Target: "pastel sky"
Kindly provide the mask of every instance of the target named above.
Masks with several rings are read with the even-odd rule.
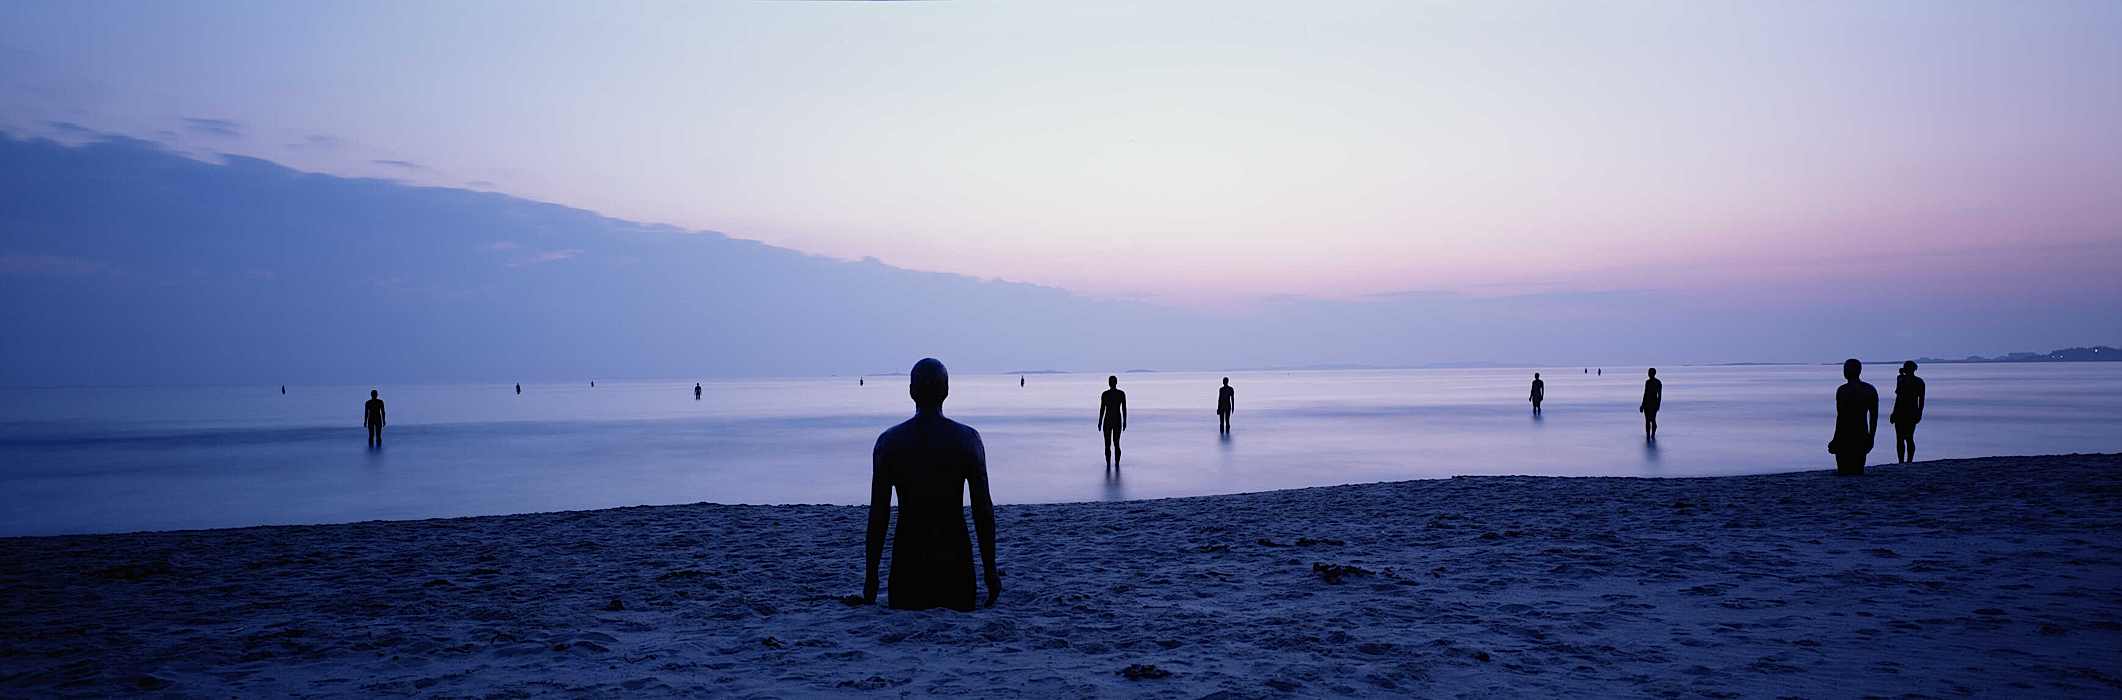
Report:
[[[1350,298],[1415,291],[1475,296],[1626,291],[1684,293],[1739,309],[1918,294],[1953,301],[2007,294],[2026,302],[2122,291],[2122,2],[1779,2],[1579,2],[1079,3],[10,2],[0,7],[0,131],[62,137],[75,128],[134,135],[198,154],[246,154],[309,170],[499,191],[636,220],[715,230],[820,254],[1052,285],[1089,295],[1210,306],[1287,296]]]

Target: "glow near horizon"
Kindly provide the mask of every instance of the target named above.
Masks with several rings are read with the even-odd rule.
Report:
[[[936,3],[768,3],[577,8],[550,4],[17,3],[0,10],[0,129],[35,134],[60,121],[167,142],[188,150],[252,155],[306,169],[492,189],[638,220],[714,230],[816,253],[1059,286],[1085,293],[1206,304],[1279,295],[1352,296],[1415,289],[1481,294],[1677,289],[1740,305],[1875,291],[1957,295],[2118,293],[2122,219],[2122,3],[1795,3],[1572,4],[1338,3],[1324,7],[1168,3],[1142,8]]]

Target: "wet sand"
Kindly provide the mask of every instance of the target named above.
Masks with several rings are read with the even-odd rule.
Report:
[[[840,602],[861,587],[863,508],[687,505],[457,519],[0,540],[0,695],[483,696],[603,695],[878,696],[961,694],[980,697],[1337,695],[1774,697],[1866,695],[2120,697],[2122,686],[2122,454],[1981,458],[1873,468],[1865,478],[1835,478],[1829,471],[1691,479],[1470,477],[1152,501],[999,507],[1005,591],[998,607],[973,613],[901,612]]]

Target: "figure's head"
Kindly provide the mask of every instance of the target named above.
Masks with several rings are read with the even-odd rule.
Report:
[[[947,397],[949,380],[946,367],[940,361],[933,358],[924,358],[915,364],[910,373],[909,395],[919,408],[939,408]]]
[[[1913,375],[1916,371],[1918,367],[1917,363],[1913,361],[1905,361],[1901,368],[1901,373],[1907,375]]]
[[[1109,375],[1108,380],[1109,388],[1117,388],[1117,376],[1113,375]]]
[[[1228,377],[1224,377],[1222,380],[1222,383],[1224,386],[1228,386],[1230,381]]]
[[[378,398],[379,394],[378,390],[371,390],[371,398]]]
[[[1851,358],[1846,360],[1843,364],[1843,373],[1846,379],[1852,381],[1856,381],[1860,376],[1862,364],[1858,359]]]
[[[1648,371],[1648,377],[1655,378],[1657,374],[1657,370],[1654,368],[1650,368]]]
[[[1541,378],[1541,377],[1540,373],[1536,372],[1535,374],[1535,378],[1536,380]]]

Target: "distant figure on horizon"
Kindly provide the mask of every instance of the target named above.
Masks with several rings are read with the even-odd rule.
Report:
[[[1596,375],[1594,376],[1603,376],[1603,368],[1600,368],[1596,370]]]
[[[909,393],[916,405],[915,416],[881,433],[873,451],[873,478],[866,539],[866,572],[863,601],[874,604],[879,591],[879,570],[895,489],[899,503],[897,527],[890,532],[893,552],[889,583],[888,607],[906,610],[944,608],[973,611],[976,595],[971,546],[965,527],[962,496],[969,490],[987,590],[986,605],[993,606],[1001,589],[996,560],[996,527],[981,437],[976,430],[942,416],[942,405],[948,394],[948,371],[940,361],[924,357],[911,370]]]
[[[700,383],[697,382],[694,388],[694,392],[696,401],[701,399],[703,390]]]
[[[1024,387],[1026,382],[1024,375],[1020,375],[1020,388]]]
[[[1895,401],[1890,420],[1895,429],[1897,463],[1915,462],[1914,432],[1925,408],[1926,388],[1924,380],[1916,376],[1917,362],[1905,361],[1901,368],[1895,384]]]
[[[520,383],[514,384],[515,394],[520,396],[522,392]]]
[[[379,391],[371,390],[371,397],[364,405],[364,425],[368,433],[368,446],[372,448],[379,448],[382,444],[382,431],[386,422],[385,404],[379,397]]]
[[[1229,377],[1224,377],[1218,393],[1217,414],[1219,418],[1219,432],[1227,435],[1230,431],[1230,420],[1235,408],[1234,390],[1229,384]]]
[[[1657,415],[1662,403],[1662,382],[1656,378],[1657,370],[1650,367],[1638,411],[1644,415],[1646,436],[1646,440],[1655,440],[1657,429]]]
[[[1109,375],[1108,379],[1109,389],[1101,393],[1098,426],[1102,433],[1107,462],[1108,466],[1117,466],[1120,456],[1120,436],[1126,427],[1126,402],[1125,393],[1117,388],[1117,376]]]
[[[1540,374],[1536,372],[1531,385],[1531,390],[1529,399],[1532,404],[1533,411],[1537,416],[1541,411],[1541,405],[1544,399],[1544,382],[1541,378]]]
[[[287,394],[285,385],[280,385],[280,394],[283,395]]]
[[[1873,448],[1877,422],[1878,394],[1873,386],[1859,380],[1862,365],[1859,360],[1853,358],[1844,361],[1843,370],[1846,381],[1835,394],[1836,416],[1835,432],[1829,444],[1829,452],[1836,455],[1837,475],[1863,475],[1867,453]]]
[[[858,387],[866,386],[865,377],[858,377]]]

